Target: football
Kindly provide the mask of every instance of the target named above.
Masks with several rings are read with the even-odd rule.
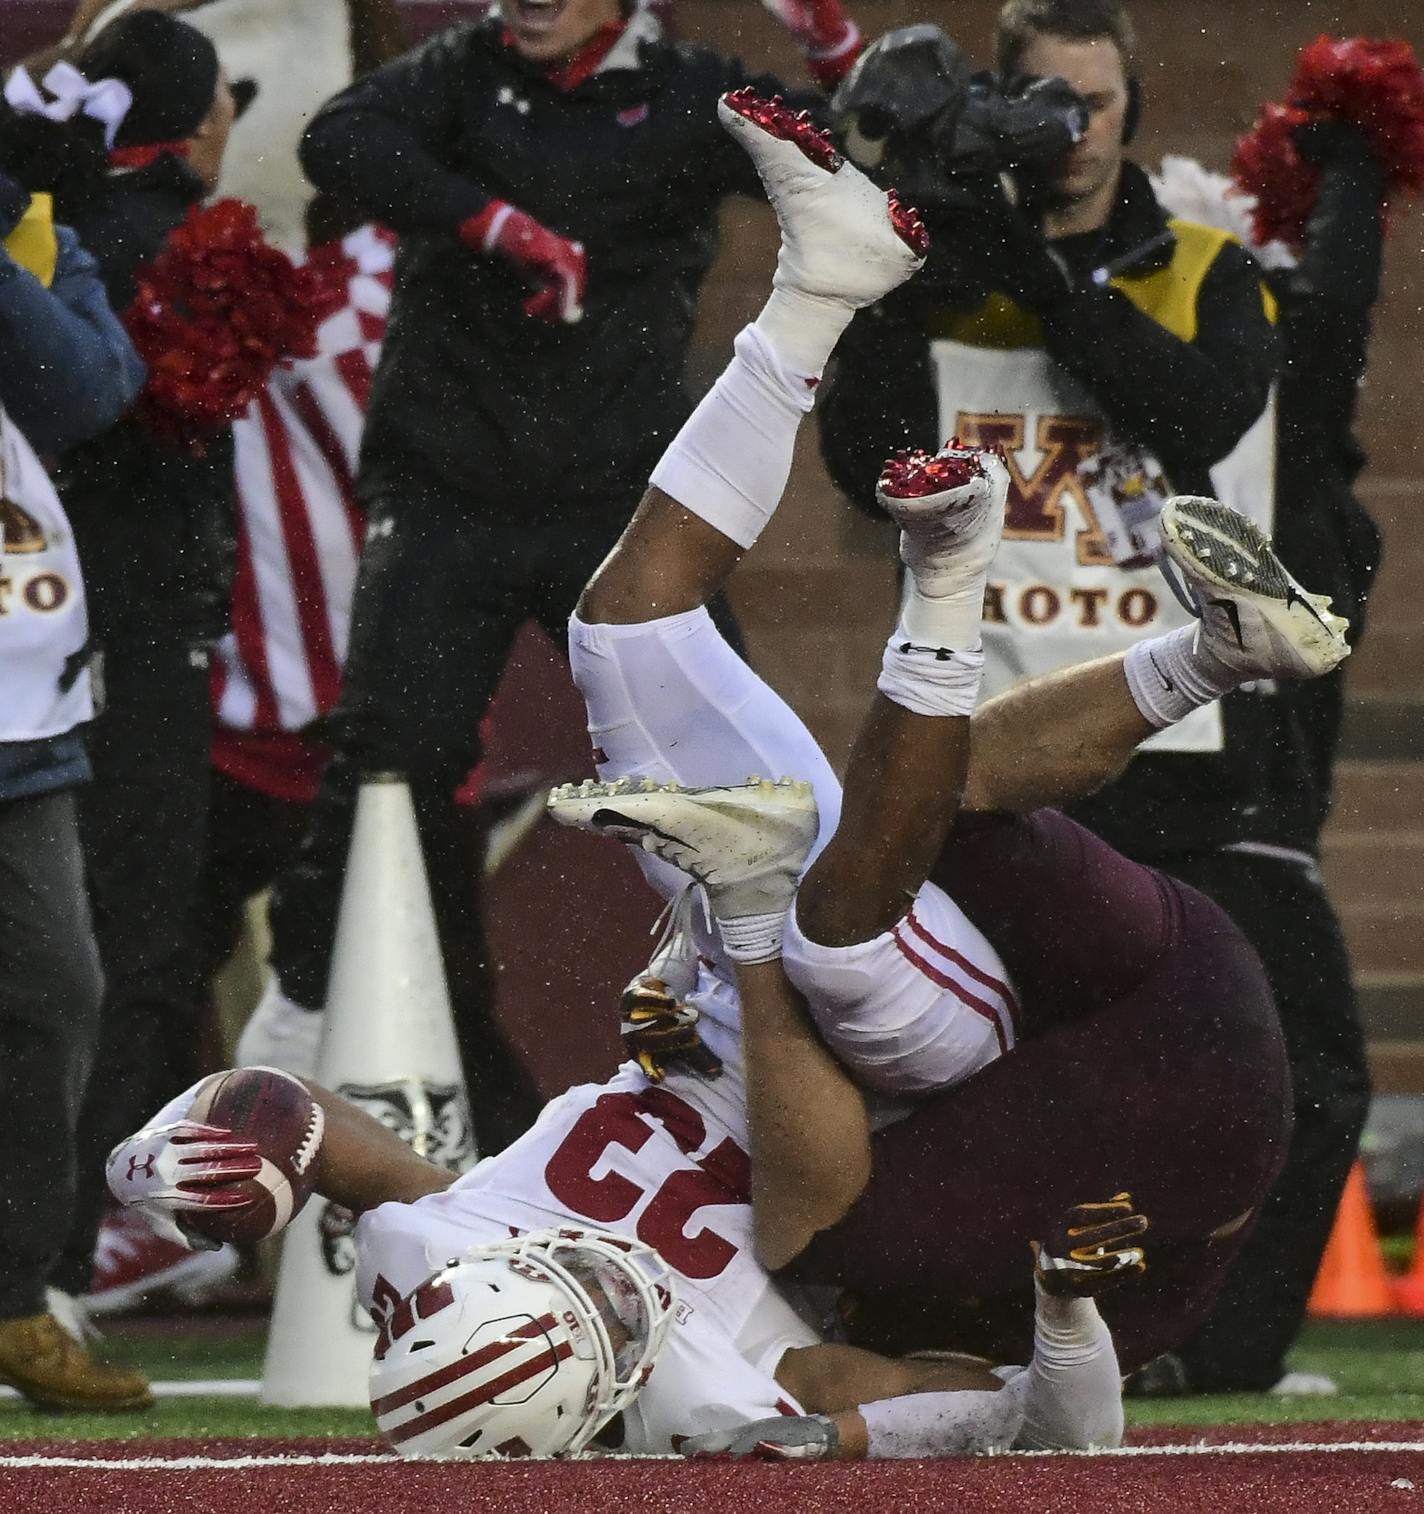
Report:
[[[185,1216],[185,1224],[216,1241],[254,1242],[276,1234],[299,1211],[311,1193],[324,1130],[324,1113],[298,1078],[270,1068],[248,1068],[217,1074],[201,1089],[187,1117],[193,1121],[225,1129],[256,1146],[263,1165],[258,1175],[237,1186],[249,1191],[250,1202],[242,1208],[205,1214],[197,1212]]]

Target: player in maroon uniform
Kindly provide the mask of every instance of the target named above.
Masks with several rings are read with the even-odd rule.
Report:
[[[758,1229],[761,1260],[797,1281],[849,1286],[920,1346],[931,1327],[1000,1361],[1021,1352],[1029,1325],[1016,1250],[1082,1196],[1128,1188],[1155,1228],[1149,1282],[1108,1302],[1123,1362],[1141,1362],[1186,1334],[1204,1312],[1278,1166],[1288,1125],[1288,1082],[1274,1010],[1255,955],[1223,914],[1195,891],[1128,861],[1044,804],[1076,798],[1114,776],[1146,737],[1250,679],[1315,677],[1347,655],[1343,622],[1292,580],[1248,521],[1209,500],[1176,499],[1162,516],[1167,553],[1201,622],[1007,694],[976,714],[983,579],[996,546],[1003,499],[993,459],[956,449],[895,462],[882,481],[882,503],[900,524],[908,588],[886,652],[877,697],[850,762],[844,800],[799,722],[721,646],[701,609],[774,512],[789,471],[795,430],[841,327],[830,300],[776,301],[767,310],[737,341],[737,357],[653,473],[653,488],[619,546],[588,587],[570,629],[572,667],[586,698],[601,776],[625,780],[559,794],[555,817],[628,840],[706,883],[775,859],[785,879],[811,864],[790,917],[775,890],[693,946],[742,964],[780,955],[838,1066],[848,1106],[862,1105],[856,1086],[917,1101],[911,1116],[869,1137],[863,1114],[848,1119],[838,1158],[829,1151],[826,1104],[804,1096],[825,1056],[811,1040],[793,1057],[789,1031],[748,1067],[784,1080],[772,1108],[807,1107],[806,1148],[757,1149],[757,1091],[749,1084],[754,1169],[774,1184],[775,1243]],[[808,778],[820,805],[820,834],[797,833],[784,794],[725,788],[749,769]],[[804,292],[807,249],[788,234],[777,278]],[[811,1206],[796,1197],[801,1192],[834,1167],[841,1178]],[[962,793],[969,818],[951,833]]]

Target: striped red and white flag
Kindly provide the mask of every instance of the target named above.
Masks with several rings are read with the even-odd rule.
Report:
[[[325,753],[298,733],[331,710],[338,696],[364,521],[355,499],[355,472],[371,382],[386,328],[393,280],[395,237],[369,226],[346,238],[342,247],[355,264],[346,306],[321,326],[318,355],[277,372],[264,392],[234,427],[238,516],[238,562],[232,600],[232,629],[219,645],[213,664],[214,764],[237,780],[289,800],[312,799]]]

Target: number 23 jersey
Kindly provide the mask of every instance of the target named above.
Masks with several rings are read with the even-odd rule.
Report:
[[[814,1344],[819,1337],[798,1318],[754,1256],[741,1069],[733,1061],[715,1083],[677,1075],[655,1086],[627,1064],[607,1084],[578,1086],[548,1104],[536,1125],[507,1150],[480,1163],[448,1189],[410,1204],[386,1204],[364,1216],[357,1231],[359,1295],[363,1305],[411,1291],[432,1271],[474,1244],[548,1226],[586,1225],[636,1237],[654,1247],[677,1273],[678,1301],[667,1345],[647,1388],[625,1416],[626,1449],[643,1453],[672,1451],[679,1437],[774,1414],[803,1412],[772,1376],[786,1348]]]

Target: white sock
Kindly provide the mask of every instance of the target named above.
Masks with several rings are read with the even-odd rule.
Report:
[[[767,339],[789,372],[809,390],[814,391],[837,343],[853,316],[854,310],[844,302],[806,293],[793,288],[774,285],[771,296],[754,323],[755,328]]]
[[[732,361],[681,429],[651,473],[650,483],[743,548],[751,548],[777,508],[789,478],[798,425],[813,403],[815,390],[784,365],[778,352],[758,325],[751,325],[736,336]]]
[[[882,653],[882,670],[876,686],[885,696],[913,713],[927,716],[970,716],[976,708],[985,659],[976,627],[972,646],[963,651],[950,651],[942,643],[916,643],[901,620]]]
[[[1085,1450],[1094,1447],[1113,1447],[1121,1443],[1124,1421],[1119,1367],[1111,1334],[1091,1299],[1053,1297],[1036,1287],[1037,1298],[1033,1362],[1012,1384],[1022,1395],[1024,1418],[1018,1444],[1027,1449]]]
[[[867,1427],[867,1456],[871,1459],[927,1459],[965,1455],[982,1455],[1009,1449],[1015,1441],[1022,1417],[1019,1395],[1006,1391],[967,1390],[919,1393],[860,1405],[858,1410]]]
[[[1130,693],[1144,718],[1159,729],[1172,725],[1194,711],[1241,686],[1242,676],[1217,658],[1201,641],[1197,623],[1136,643],[1125,655],[1124,672]]]

